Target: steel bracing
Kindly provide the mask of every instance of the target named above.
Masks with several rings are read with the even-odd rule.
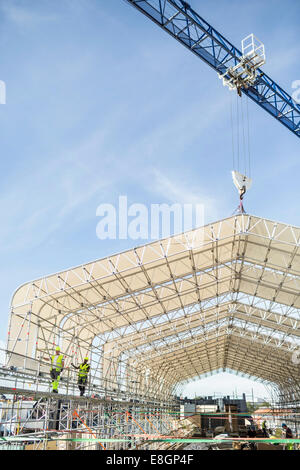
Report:
[[[231,80],[230,70],[237,66],[241,62],[242,53],[223,36],[190,7],[188,3],[182,0],[124,0],[153,21],[169,34],[215,70],[221,76],[227,80]],[[300,107],[293,98],[259,68],[256,80],[252,86],[242,88],[242,92],[254,101],[262,108],[274,117],[296,135],[300,138]]]
[[[179,428],[179,419],[176,407],[160,403],[143,403],[132,400],[127,402],[114,400],[78,397],[71,395],[60,394],[55,397],[47,392],[35,392],[31,390],[15,389],[13,398],[0,402],[0,420],[2,432],[0,442],[0,449],[13,449],[17,446],[22,449],[33,450],[109,450],[136,449],[139,445],[152,441],[154,436],[168,435]],[[11,388],[0,387],[0,393],[11,394]]]
[[[230,370],[259,380],[275,389],[278,397],[289,402],[300,400],[300,371],[293,359],[300,346],[300,278],[299,228],[248,215],[238,215],[181,235],[168,238],[28,283],[17,290],[12,301],[7,348],[7,366],[32,375],[38,383],[49,387],[49,359],[56,345],[60,346],[66,362],[60,386],[67,393],[76,391],[76,374],[70,367],[71,362],[80,362],[87,354],[91,360],[92,370],[88,390],[103,397],[107,396],[142,399],[148,401],[170,402],[187,382],[215,371]]]

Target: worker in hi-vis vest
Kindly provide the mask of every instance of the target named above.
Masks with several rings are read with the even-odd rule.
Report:
[[[78,366],[76,366],[72,363],[71,365],[77,370],[78,370],[78,387],[80,391],[80,396],[84,396],[87,380],[88,375],[90,370],[90,366],[88,363],[88,359],[86,356],[83,363]]]
[[[60,379],[61,372],[63,371],[64,365],[63,355],[61,354],[60,349],[59,347],[56,347],[56,354],[51,357],[51,364],[50,375],[52,379],[52,389],[53,393],[58,393],[58,387]]]

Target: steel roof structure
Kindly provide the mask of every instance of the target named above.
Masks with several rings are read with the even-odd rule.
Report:
[[[293,363],[292,356],[300,346],[300,228],[248,215],[241,214],[180,235],[158,241],[25,284],[17,290],[13,296],[7,346],[8,364],[29,369],[35,368],[37,363],[53,353],[54,346],[60,345],[68,363],[76,356],[80,361],[87,353],[92,359],[94,379],[108,389],[134,391],[140,394],[164,398],[172,396],[177,387],[205,374],[229,369],[271,384],[288,400],[300,400],[300,366]]]

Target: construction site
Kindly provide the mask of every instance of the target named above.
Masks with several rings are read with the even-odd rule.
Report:
[[[102,451],[261,450],[300,450],[300,228],[295,226],[248,214],[244,206],[244,199],[252,185],[247,154],[244,161],[233,161],[232,176],[239,206],[233,214],[221,220],[133,248],[28,282],[15,290],[10,307],[6,346],[0,366],[0,450],[89,450]],[[216,84],[224,83],[224,93],[231,93],[237,100],[249,99],[266,111],[266,124],[275,117],[292,139],[300,138],[300,106],[263,71],[266,55],[264,45],[252,34],[242,41],[242,52],[231,44],[183,0],[125,0],[140,14],[140,21],[152,21],[194,54],[217,72]],[[183,399],[184,388],[190,381],[225,372],[235,373],[264,384],[271,398],[268,406],[257,410],[249,408],[250,399],[219,395],[192,400]]]

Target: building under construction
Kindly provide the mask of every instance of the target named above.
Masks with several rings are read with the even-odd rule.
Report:
[[[240,204],[235,215],[211,224],[29,282],[16,290],[12,300],[4,363],[0,369],[0,434],[0,449],[123,450],[173,450],[193,448],[239,449],[248,436],[247,427],[257,427],[257,422],[267,420],[274,429],[257,436],[264,444],[299,449],[300,407],[300,371],[299,367],[300,327],[300,228],[246,214],[242,201],[252,182],[250,175],[242,175],[238,166],[233,171],[233,181],[239,192]],[[244,96],[268,112],[295,136],[300,138],[300,106],[260,68],[266,63],[265,46],[252,34],[242,41],[242,53],[204,20],[184,0],[126,0],[130,4],[214,69],[226,87],[237,92],[237,100]],[[264,383],[273,399],[269,406],[255,415],[228,398],[187,404],[178,398],[187,383],[214,373],[230,371]],[[61,371],[57,394],[53,393],[50,369],[58,347],[61,355]],[[78,391],[78,368],[86,357],[90,367],[81,397]],[[283,421],[292,432],[293,439],[284,436],[277,430]]]
[[[281,413],[287,423],[297,424],[300,410],[300,371],[292,360],[299,347],[299,311],[300,229],[248,215],[241,214],[180,235],[159,241],[31,282],[19,288],[13,296],[7,345],[7,362],[1,370],[3,395],[11,398],[2,404],[2,421],[7,441],[40,448],[58,444],[67,448],[123,449],[144,447],[152,449],[167,444],[156,439],[174,441],[193,435],[198,423],[186,422],[190,417],[180,416],[180,405],[176,397],[190,380],[213,371],[236,371],[246,377],[257,378],[273,390],[274,414]],[[57,397],[50,393],[49,359],[59,345],[65,360]],[[71,362],[81,363],[85,356],[89,357],[91,365],[87,394],[88,398],[78,397],[76,373],[71,366]],[[34,402],[34,406],[28,405],[28,398]]]

